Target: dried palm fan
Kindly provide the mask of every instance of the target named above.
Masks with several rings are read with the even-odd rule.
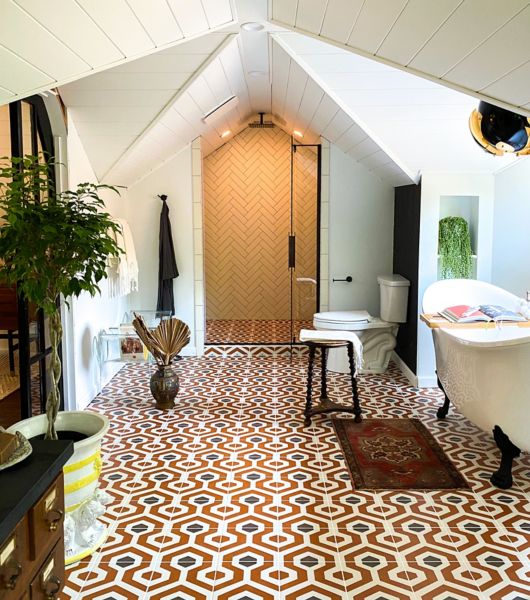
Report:
[[[133,325],[141,340],[152,354],[159,365],[168,366],[179,353],[190,341],[190,330],[187,324],[180,320],[175,318],[161,321],[159,325],[153,330],[150,330],[141,316],[135,313],[135,318],[133,321]]]

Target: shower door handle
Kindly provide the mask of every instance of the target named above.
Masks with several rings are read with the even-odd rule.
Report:
[[[295,268],[296,256],[296,239],[294,235],[288,235],[288,268]]]

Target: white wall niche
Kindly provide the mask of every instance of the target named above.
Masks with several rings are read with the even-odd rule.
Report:
[[[451,208],[462,198],[477,198],[477,215],[472,218],[476,225],[473,251],[477,255],[475,275],[477,279],[487,282],[491,281],[492,267],[493,220],[494,206],[494,176],[486,173],[431,173],[422,173],[419,256],[418,267],[418,308],[421,313],[423,294],[428,286],[438,280],[438,229],[441,216],[446,208]],[[425,324],[418,319],[417,378],[419,387],[436,387],[435,360],[431,332]],[[469,205],[465,210],[473,210],[474,201],[468,200]],[[450,196],[451,201],[441,201]]]
[[[441,195],[439,202],[439,221],[446,217],[461,217],[465,219],[469,228],[472,253],[472,270],[471,279],[477,279],[477,260],[478,256],[477,252],[478,244],[479,220],[479,196]],[[438,279],[441,279],[441,261],[438,254],[438,264],[437,269]]]

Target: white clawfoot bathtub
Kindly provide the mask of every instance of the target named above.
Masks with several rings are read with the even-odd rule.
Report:
[[[437,376],[446,398],[445,405],[438,410],[438,418],[445,418],[451,401],[470,421],[485,431],[494,431],[494,437],[502,454],[501,467],[491,478],[492,483],[505,489],[512,485],[511,468],[513,458],[519,455],[521,450],[530,451],[530,327],[522,327],[512,324],[498,324],[492,328],[432,328],[435,349]],[[464,304],[474,306],[482,304],[497,304],[516,312],[520,310],[521,298],[491,284],[474,280],[442,280],[431,285],[425,292],[423,299],[423,313],[435,313],[449,306]]]

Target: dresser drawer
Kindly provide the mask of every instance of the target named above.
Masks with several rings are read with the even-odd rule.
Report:
[[[62,534],[62,529],[64,517],[64,490],[63,475],[61,474],[37,502],[29,512],[29,556],[31,560],[40,560],[48,553],[50,548],[54,545]]]
[[[65,564],[64,555],[64,542],[61,538],[55,546],[32,581],[30,587],[30,596],[31,600],[54,600],[58,598],[64,583]]]
[[[29,563],[27,555],[27,517],[24,517],[18,524],[13,532],[0,548],[0,600],[11,598],[16,598],[22,595],[27,585],[30,574],[31,566]]]

